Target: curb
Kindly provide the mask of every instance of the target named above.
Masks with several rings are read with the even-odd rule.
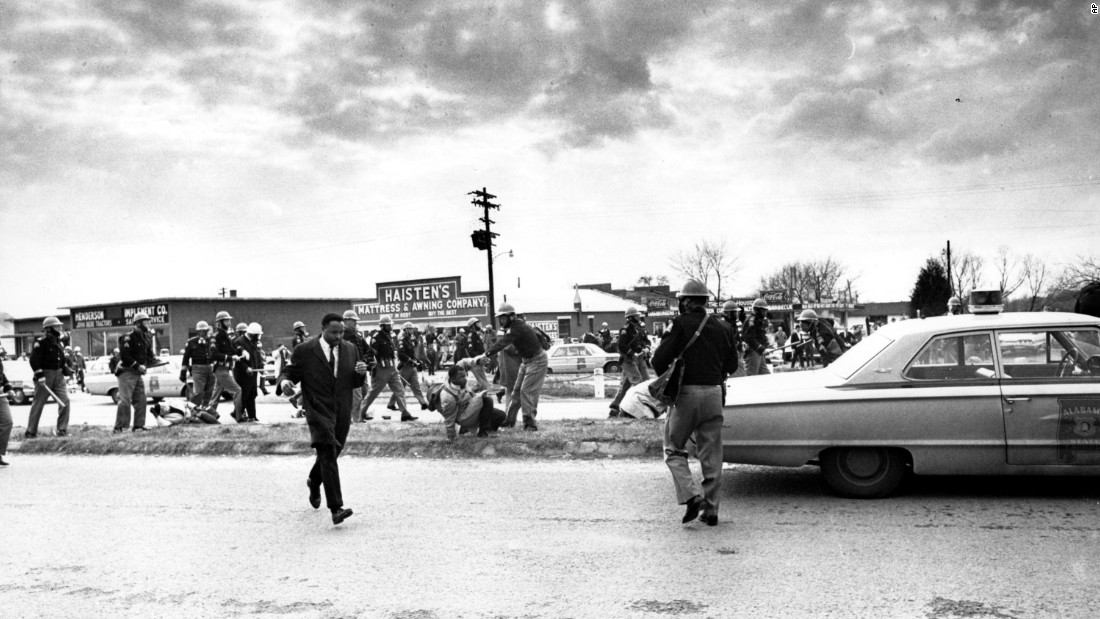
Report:
[[[617,458],[654,459],[664,454],[661,441],[570,441],[559,447],[534,447],[522,442],[497,439],[461,439],[454,443],[438,440],[387,442],[349,441],[340,456],[365,457],[452,459],[456,458],[603,459]],[[11,452],[22,454],[193,456],[207,456],[312,455],[314,451],[308,441],[274,441],[204,440],[172,442],[150,442],[120,438],[68,438],[43,437],[28,441],[13,441],[8,445]]]

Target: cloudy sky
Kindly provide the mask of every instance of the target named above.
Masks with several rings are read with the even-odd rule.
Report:
[[[480,214],[466,193],[483,186],[498,197],[498,250],[515,252],[496,261],[499,287],[550,287],[599,282],[631,286],[642,273],[675,276],[668,256],[701,240],[725,241],[741,260],[733,291],[753,295],[760,278],[786,261],[833,257],[847,265],[863,300],[904,300],[924,260],[945,245],[990,256],[1002,245],[1059,263],[1094,254],[1100,227],[1100,21],[1087,2],[748,2],[666,1],[544,2],[211,0],[190,1],[0,0],[0,264],[5,274],[0,309],[19,316],[46,314],[61,306],[162,296],[209,296],[226,286],[245,296],[373,296],[375,282],[458,274],[467,290],[487,288],[485,257],[468,238]]]

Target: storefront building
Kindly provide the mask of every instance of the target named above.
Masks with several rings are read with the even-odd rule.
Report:
[[[263,345],[270,351],[281,345],[290,345],[294,336],[292,323],[301,320],[312,334],[320,333],[320,320],[328,312],[341,313],[350,306],[352,300],[344,298],[323,298],[305,299],[271,298],[210,297],[206,298],[158,298],[107,304],[68,307],[71,319],[71,338],[73,346],[81,346],[85,355],[89,357],[108,355],[118,346],[119,338],[133,329],[133,316],[140,312],[148,313],[158,353],[166,349],[172,354],[180,354],[187,340],[196,334],[195,326],[200,321],[205,321],[215,329],[215,315],[220,311],[228,311],[233,318],[232,324],[258,322],[263,330]]]
[[[370,330],[375,328],[383,315],[389,315],[395,323],[393,328],[398,329],[406,322],[411,322],[423,331],[429,326],[444,330],[465,327],[470,318],[478,318],[486,328],[490,323],[489,295],[487,291],[466,292],[462,289],[460,276],[377,283],[374,298],[353,300],[349,304],[359,316],[361,329]]]

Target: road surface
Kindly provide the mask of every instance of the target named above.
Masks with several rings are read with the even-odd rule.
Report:
[[[682,525],[667,471],[660,461],[467,461],[347,458],[341,461],[347,503],[357,513],[335,528],[326,511],[309,508],[304,480],[311,459],[301,456],[260,458],[15,456],[11,467],[0,472],[0,609],[10,617],[376,617],[397,619],[619,617],[1019,617],[1095,617],[1100,599],[1100,492],[1092,479],[919,479],[897,498],[873,501],[842,500],[822,491],[816,468],[726,467],[720,526]]]

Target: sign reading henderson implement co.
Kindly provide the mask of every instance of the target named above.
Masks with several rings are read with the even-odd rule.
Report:
[[[81,329],[102,328],[124,326],[132,324],[134,316],[141,311],[149,315],[151,324],[166,324],[170,322],[168,306],[164,304],[149,304],[147,305],[109,306],[90,309],[81,309],[73,313],[73,329]]]
[[[487,293],[462,293],[459,276],[446,278],[382,283],[376,284],[377,298],[353,302],[352,307],[363,321],[375,322],[384,314],[390,315],[395,321],[403,320],[424,321],[474,317],[487,319],[489,311]]]

